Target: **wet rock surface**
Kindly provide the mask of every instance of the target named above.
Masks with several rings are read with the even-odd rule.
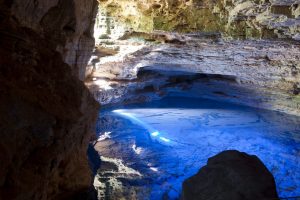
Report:
[[[211,199],[218,200],[231,199],[231,200],[274,199],[279,199],[276,190],[275,181],[272,175],[260,160],[255,156],[251,156],[245,153],[231,150],[222,152],[215,156],[208,159],[207,165],[201,168],[197,174],[186,180],[183,183],[182,200],[207,200]]]

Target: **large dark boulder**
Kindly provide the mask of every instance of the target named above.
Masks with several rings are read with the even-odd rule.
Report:
[[[184,181],[183,185],[182,198],[184,200],[255,200],[274,199],[278,199],[275,183],[273,176],[259,159],[258,157],[232,150],[222,152],[215,156],[208,159],[207,165],[201,168],[197,174]]]

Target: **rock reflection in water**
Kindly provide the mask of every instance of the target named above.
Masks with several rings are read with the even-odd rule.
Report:
[[[181,185],[184,180],[197,172],[200,167],[204,166],[208,158],[224,150],[233,149],[256,155],[262,160],[275,177],[278,192],[281,197],[300,196],[300,142],[300,119],[289,115],[214,101],[202,99],[194,99],[183,97],[168,97],[163,100],[117,108],[103,110],[98,121],[99,140],[95,147],[102,159],[102,164],[95,179],[95,185],[101,198],[114,199],[177,199],[180,195]]]

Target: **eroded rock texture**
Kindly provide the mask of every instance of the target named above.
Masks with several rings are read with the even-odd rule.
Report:
[[[91,28],[93,24],[92,20],[97,6],[95,1],[91,0],[70,1],[24,0],[7,1],[1,0],[0,5],[0,122],[1,135],[0,144],[0,199],[20,199],[24,200],[57,199],[68,199],[88,189],[91,183],[91,177],[86,154],[87,146],[94,129],[93,125],[98,111],[98,105],[80,80],[82,67],[87,60],[93,46],[93,42]]]
[[[96,0],[82,0],[78,1],[70,0],[56,0],[52,1],[46,0],[40,0],[36,1],[30,0],[22,1],[24,0],[14,0],[10,7],[13,17],[19,22],[21,26],[29,28],[42,34],[44,38],[48,40],[48,42],[52,44],[55,49],[60,52],[64,61],[72,67],[72,72],[82,80],[84,79],[85,67],[90,55],[91,50],[94,46],[94,39],[92,35],[92,31],[94,25],[93,21],[97,11],[97,4]]]
[[[200,169],[198,173],[185,181],[183,184],[183,189],[182,200],[207,200],[212,199],[217,200],[232,199],[230,200],[271,199],[278,199],[274,179],[272,175],[260,160],[256,156],[252,156],[232,150],[233,151],[225,151],[213,157],[208,159],[207,165]]]
[[[132,29],[136,31],[150,31],[158,29],[161,30],[186,32],[205,31],[213,31],[222,32],[231,37],[245,38],[266,38],[275,37],[300,39],[299,20],[299,1],[297,0],[241,0],[151,0],[141,1],[125,0],[121,1],[115,0],[100,0],[104,12],[109,16],[114,17],[114,20],[126,23]]]
[[[299,42],[295,41],[269,40],[224,40],[216,35],[187,34],[183,35],[166,33],[154,33],[145,37],[141,34],[137,36],[152,40],[165,40],[165,42],[158,44],[136,39],[115,41],[114,45],[106,45],[106,49],[120,47],[120,51],[112,56],[102,57],[104,51],[99,47],[95,53],[95,70],[87,84],[97,100],[102,104],[109,104],[128,103],[149,101],[173,94],[222,100],[240,104],[299,115],[300,111],[300,64],[300,49]]]

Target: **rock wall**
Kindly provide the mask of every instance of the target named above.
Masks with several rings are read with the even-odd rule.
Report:
[[[91,52],[94,44],[92,34],[93,20],[97,6],[97,2],[92,0],[55,0],[51,1],[43,0],[0,0],[0,130],[0,199],[20,199],[24,200],[59,199],[66,199],[78,197],[91,186],[91,175],[86,156],[87,147],[94,130],[94,124],[98,111],[98,105],[80,80],[83,76],[84,67]]]
[[[100,51],[94,54],[95,58],[95,70],[86,83],[90,90],[98,101],[103,105],[131,103],[148,101],[161,98],[170,94],[174,95],[199,97],[230,102],[255,107],[278,111],[296,115],[300,115],[300,43],[296,41],[270,40],[224,40],[217,35],[211,34],[183,34],[159,32],[148,34],[133,34],[133,38],[126,40],[119,40],[106,48],[116,48],[119,44],[120,50],[117,54],[104,57],[104,49],[96,48]],[[131,50],[124,55],[126,48]],[[146,38],[139,41],[134,38]],[[149,40],[156,40],[150,44]]]
[[[94,46],[93,30],[94,24],[93,22],[97,11],[97,0],[82,0],[78,1],[70,0],[56,0],[52,1],[46,0],[39,0],[35,1],[31,0],[14,0],[11,6],[11,10],[13,17],[19,22],[21,26],[29,28],[41,34],[56,50],[60,52],[64,61],[72,67],[73,74],[83,80],[85,75],[85,66],[89,59],[91,51]]]
[[[287,38],[300,39],[300,26],[299,15],[300,9],[298,0],[205,0],[154,0],[140,1],[124,0],[120,1],[114,0],[100,0],[101,7],[107,10],[107,14],[116,18],[116,19],[125,23],[135,31],[145,31],[160,30],[186,32],[196,32],[200,31],[213,32],[222,32],[227,36],[238,38]]]

